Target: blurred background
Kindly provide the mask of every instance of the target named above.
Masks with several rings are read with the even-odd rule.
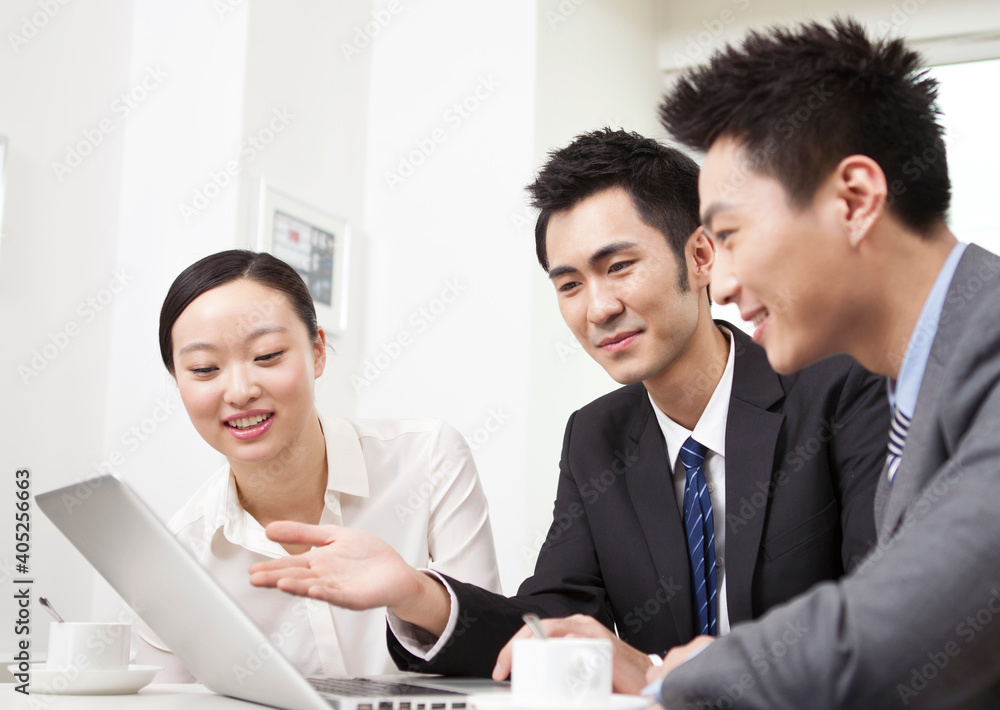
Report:
[[[174,0],[4,0],[0,9],[0,134],[5,138],[0,250],[0,510],[0,620],[0,657],[13,655],[14,471],[29,468],[33,494],[115,470],[167,519],[221,462],[193,430],[158,353],[158,311],[169,284],[184,267],[208,253],[246,245],[259,220],[255,202],[259,178],[314,210],[347,222],[351,239],[345,268],[346,329],[330,338],[334,353],[316,389],[320,408],[328,417],[443,417],[470,440],[489,500],[504,590],[511,595],[530,570],[550,520],[563,428],[573,410],[617,386],[583,351],[560,319],[552,288],[534,259],[533,218],[522,189],[549,153],[580,133],[608,125],[664,139],[656,118],[657,101],[675,76],[751,26],[852,13],[877,33],[909,37],[940,79],[954,194],[951,227],[959,237],[1000,251],[1000,221],[994,208],[1000,147],[994,120],[1000,109],[1000,5],[993,0],[877,0],[837,3],[814,0],[727,0],[693,3],[663,0],[511,0],[486,3],[455,0]],[[112,619],[115,600],[107,587],[37,508],[33,510],[30,579],[70,620]],[[48,619],[36,604],[32,637],[37,652],[44,644]]]

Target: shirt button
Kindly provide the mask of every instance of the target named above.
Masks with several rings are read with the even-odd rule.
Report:
[[[707,485],[707,489],[710,494],[713,494],[715,491],[715,486],[712,482]]]
[[[722,570],[724,568],[725,562],[724,558],[722,557],[718,557],[716,561],[716,566],[718,570]]]

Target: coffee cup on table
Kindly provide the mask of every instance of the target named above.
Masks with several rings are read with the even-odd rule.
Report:
[[[599,705],[610,698],[612,687],[612,646],[609,640],[561,637],[546,639],[524,639],[514,641],[511,680],[512,697],[518,701],[565,706],[584,706]]]
[[[53,670],[79,670],[83,671],[104,670],[125,670],[129,668],[131,641],[131,625],[119,623],[87,622],[51,622],[50,627],[46,668]]]

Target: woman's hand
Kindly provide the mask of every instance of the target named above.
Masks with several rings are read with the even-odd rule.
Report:
[[[438,636],[444,631],[450,611],[450,597],[446,589],[434,578],[415,569],[402,559],[395,550],[379,537],[361,530],[331,525],[320,526],[280,520],[267,526],[266,533],[271,540],[286,545],[308,545],[314,548],[301,554],[254,564],[250,569],[250,581],[254,586],[273,587],[289,593],[318,599],[347,609],[362,610],[386,606],[402,620],[412,623]]]

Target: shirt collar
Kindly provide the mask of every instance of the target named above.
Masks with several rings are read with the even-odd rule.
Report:
[[[954,246],[942,267],[923,306],[916,325],[908,343],[896,381],[888,381],[888,393],[890,406],[897,407],[907,417],[913,416],[920,387],[938,327],[941,314],[950,284],[962,255],[967,245],[962,242]]]
[[[321,416],[320,421],[325,440],[328,466],[328,479],[324,510],[321,522],[339,522],[341,518],[340,495],[345,494],[360,497],[368,497],[370,492],[367,470],[360,441],[357,432],[348,420],[337,418],[325,421]],[[219,490],[221,496],[208,510],[215,510],[215,520],[209,523],[208,534],[213,535],[220,529],[228,541],[267,554],[284,551],[277,544],[267,540],[259,523],[243,509],[239,502],[236,482],[227,462],[219,473],[226,476],[226,487]]]
[[[367,470],[361,443],[356,430],[349,420],[337,418],[326,420],[320,419],[326,441],[328,468],[328,492],[340,493],[367,498],[370,492]]]
[[[725,335],[729,343],[727,362],[722,375],[710,399],[692,432],[675,422],[659,409],[648,393],[652,407],[666,443],[668,459],[673,469],[682,446],[688,437],[692,437],[711,451],[724,458],[725,454],[725,437],[728,418],[729,404],[732,391],[735,349],[731,332],[726,327],[718,326]]]

